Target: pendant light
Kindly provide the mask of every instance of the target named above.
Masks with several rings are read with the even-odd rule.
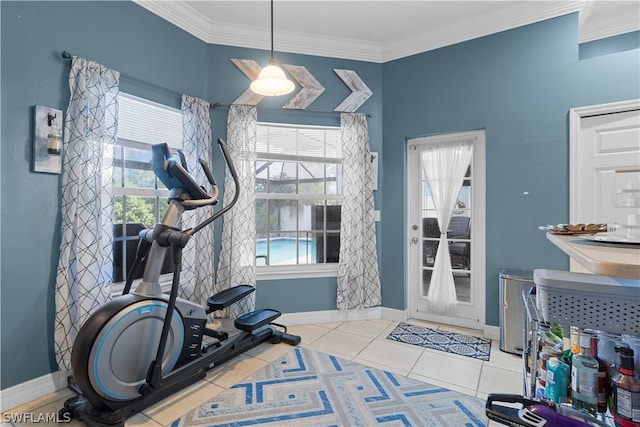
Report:
[[[276,96],[288,94],[294,90],[295,84],[286,77],[283,70],[277,66],[277,63],[274,57],[273,38],[273,0],[271,0],[271,54],[269,64],[260,71],[258,78],[251,83],[250,88],[254,93],[265,96]]]

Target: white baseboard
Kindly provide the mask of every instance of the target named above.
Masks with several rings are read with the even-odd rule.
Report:
[[[407,310],[401,310],[382,307],[382,314],[381,318],[400,322],[404,322],[408,320],[408,314]]]
[[[8,410],[40,398],[46,395],[63,389],[67,387],[67,379],[71,372],[65,371],[56,371],[2,390],[0,390],[0,409],[3,413]]]
[[[346,310],[332,310],[297,313],[284,313],[277,321],[286,325],[294,325],[337,322],[363,320],[387,319],[398,321],[404,321],[407,319],[405,310],[400,310],[381,307],[372,307],[374,308]]]
[[[497,326],[485,325],[483,330],[485,338],[495,340],[499,340],[500,338],[500,330],[499,326]]]

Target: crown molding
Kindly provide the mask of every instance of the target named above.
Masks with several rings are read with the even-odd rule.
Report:
[[[169,1],[145,0],[133,0],[133,2],[198,38],[205,41],[210,30],[211,24],[209,19],[203,16],[185,2],[181,0]]]
[[[386,46],[382,63],[431,50],[481,37],[568,14],[581,11],[584,5],[584,1],[571,1],[562,3],[540,2],[526,2],[515,11],[501,11],[485,17],[481,20],[471,18],[461,23],[442,30],[433,31]]]
[[[587,3],[583,0],[557,2],[537,1],[525,2],[519,7],[512,10],[504,10],[485,17],[481,20],[470,18],[462,23],[442,30],[431,30],[419,35],[396,42],[384,44],[361,40],[278,31],[276,35],[275,47],[277,52],[283,52],[382,63],[522,26],[576,12],[584,12]],[[234,24],[208,19],[183,0],[162,1],[146,0],[132,0],[137,4],[207,43],[265,50],[270,50],[268,29],[244,25]],[[579,42],[585,42],[638,30],[640,25],[631,15],[615,22],[609,21],[595,28],[587,28],[581,23]]]
[[[144,0],[133,0],[133,2],[207,43],[258,49],[269,50],[269,30],[247,25],[230,24],[222,21],[214,21],[203,16],[183,0],[164,1]],[[375,62],[382,62],[382,48],[380,44],[366,41],[325,36],[319,37],[315,35],[277,31],[276,36],[276,51]]]
[[[635,15],[629,15],[614,21],[610,20],[605,23],[601,23],[597,27],[587,28],[580,28],[579,41],[580,43],[584,43],[596,40],[619,35],[640,30],[640,21]]]
[[[274,51],[310,55],[375,62],[382,62],[382,48],[380,44],[366,41],[325,36],[309,35],[311,34],[288,32],[280,30],[275,32]],[[208,43],[269,50],[270,46],[269,42],[270,36],[268,29],[226,23],[218,21],[213,21],[211,27],[212,29],[204,40]]]

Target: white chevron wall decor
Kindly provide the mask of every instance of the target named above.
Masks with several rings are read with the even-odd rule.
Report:
[[[282,108],[289,109],[305,109],[321,95],[326,90],[311,73],[303,66],[283,64],[283,66],[296,81],[301,86],[301,90],[286,103]]]
[[[257,79],[262,68],[256,61],[243,59],[232,59],[231,60],[245,75],[251,79],[251,81]],[[248,87],[232,104],[247,105],[256,105],[261,102],[264,96],[255,93]]]
[[[373,93],[358,75],[355,71],[351,70],[338,69],[334,69],[334,71],[338,76],[349,88],[352,92],[348,97],[344,99],[342,103],[335,108],[334,111],[347,112],[355,112]]]
[[[325,87],[303,66],[283,64],[284,69],[295,79],[301,89],[281,108],[286,109],[305,109],[319,97],[325,91]],[[354,70],[334,69],[335,73],[347,86],[352,92],[333,110],[339,112],[355,112],[373,93]],[[262,67],[254,60],[232,58],[231,61],[248,77],[253,81],[258,77]],[[243,105],[258,105],[265,96],[256,94],[248,88],[232,103]]]

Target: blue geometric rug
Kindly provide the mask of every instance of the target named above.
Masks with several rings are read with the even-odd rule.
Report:
[[[483,427],[487,425],[483,400],[470,396],[308,349],[298,347],[240,383],[235,385],[189,413],[171,423],[171,427],[192,426],[270,426],[274,427],[325,426],[365,427],[378,425],[383,426]]]
[[[400,323],[391,333],[386,339],[421,346],[427,348],[465,356],[488,361],[490,356],[491,341],[487,339],[473,336],[423,327],[404,323]]]

